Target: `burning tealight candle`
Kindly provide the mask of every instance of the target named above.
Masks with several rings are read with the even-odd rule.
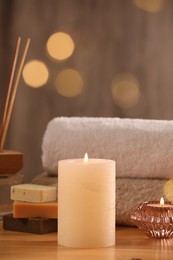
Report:
[[[144,202],[139,205],[137,209],[133,212],[132,212],[131,216],[130,216],[133,223],[141,229],[143,229],[146,234],[150,237],[161,238],[171,238],[173,235],[173,204],[170,202],[164,202],[164,198],[160,198],[160,204],[159,201]]]
[[[90,248],[107,247],[115,245],[115,161],[103,159],[88,159],[86,154],[85,159],[76,159],[62,160],[58,162],[58,243],[64,246],[80,248]]]
[[[158,208],[163,207],[167,207],[168,205],[165,205],[163,197],[161,197],[160,202],[161,203],[154,203],[148,204],[148,206],[153,207],[160,207]],[[169,206],[170,206],[171,205],[169,205]]]

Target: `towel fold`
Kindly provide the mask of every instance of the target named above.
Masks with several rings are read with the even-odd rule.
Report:
[[[167,180],[168,179],[152,179],[130,178],[118,178],[116,183],[116,224],[121,225],[134,226],[130,219],[130,215],[133,210],[139,206],[139,204],[145,201],[159,201],[161,197],[165,198],[164,191],[164,186]]]
[[[85,118],[75,117],[69,118],[64,117],[60,118],[54,118],[48,125],[43,138],[42,149],[42,160],[43,168],[54,174],[57,174],[57,169],[58,161],[62,159],[78,158],[82,158],[87,151],[89,157],[112,159],[116,161],[117,177],[150,178],[169,178],[173,176],[173,121],[159,120],[128,119],[112,118]]]
[[[161,197],[164,197],[164,186],[167,180],[165,179],[151,179],[131,178],[117,178],[116,183],[116,223],[117,225],[121,225],[134,226],[130,219],[130,214],[141,202],[148,201],[157,200],[159,201]],[[58,180],[57,176],[53,176],[45,172],[33,179],[33,183],[38,184],[47,185],[51,185],[56,186]]]

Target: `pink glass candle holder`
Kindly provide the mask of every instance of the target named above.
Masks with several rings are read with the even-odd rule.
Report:
[[[139,228],[143,230],[145,234],[149,237],[156,238],[169,238],[173,237],[173,203],[167,201],[162,203],[161,201],[152,201],[148,202],[144,202],[139,205],[137,209],[134,210],[130,216],[131,221]]]

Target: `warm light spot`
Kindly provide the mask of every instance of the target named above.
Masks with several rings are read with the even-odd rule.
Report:
[[[112,96],[115,103],[115,104],[121,108],[126,109],[132,108],[133,107],[138,103],[140,96],[139,84],[137,80],[133,75],[125,73],[123,73],[118,75],[113,79],[111,87],[112,87]]]
[[[87,163],[88,161],[88,154],[86,152],[84,158],[84,163]]]
[[[164,200],[162,196],[160,200],[160,204],[163,208],[164,204]]]
[[[61,95],[65,97],[74,97],[80,94],[83,88],[84,83],[81,74],[77,71],[73,69],[67,69],[62,71],[58,74],[58,75],[55,81],[55,84],[57,92]]]
[[[169,180],[165,183],[164,188],[164,194],[167,200],[171,202],[173,202],[173,178]]]
[[[42,62],[38,60],[33,60],[29,62],[24,66],[23,73],[23,77],[26,84],[31,87],[36,88],[42,87],[47,82],[49,77],[49,73],[47,68],[45,64]]]
[[[47,49],[48,52],[51,57],[57,60],[62,60],[66,59],[71,56],[74,50],[74,43],[72,39],[68,34],[62,32],[59,32],[52,34],[49,38],[46,45]]]
[[[153,13],[158,12],[163,8],[164,0],[133,0],[133,3],[139,8],[145,11]]]

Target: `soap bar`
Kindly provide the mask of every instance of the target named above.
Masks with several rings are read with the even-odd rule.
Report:
[[[20,201],[14,201],[13,206],[13,217],[16,218],[29,218],[33,217],[50,218],[57,218],[58,210],[58,208],[57,201],[52,202],[40,203],[22,202]]]
[[[11,187],[11,198],[12,200],[16,200],[30,202],[47,202],[54,201],[58,198],[57,197],[56,187],[43,185],[31,184],[18,184],[20,185],[15,185]]]
[[[11,231],[25,232],[30,233],[40,234],[44,234],[57,231],[57,219],[51,219],[33,218],[23,218],[21,219],[15,218],[14,219],[12,214],[8,214],[3,216],[3,229]]]

